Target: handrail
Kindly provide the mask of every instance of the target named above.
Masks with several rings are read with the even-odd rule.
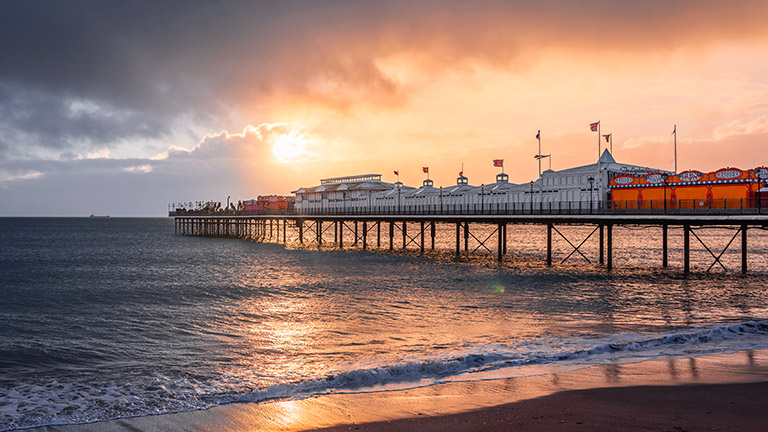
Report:
[[[360,205],[323,208],[296,208],[268,210],[226,210],[214,212],[206,210],[169,209],[169,216],[256,216],[279,215],[303,216],[394,215],[523,215],[527,214],[546,215],[592,214],[607,215],[629,215],[688,214],[703,215],[768,214],[768,196],[759,199],[751,198],[693,199],[618,201],[593,202],[573,201],[534,202],[512,203],[493,202],[480,204],[476,203],[470,204],[458,203],[388,206],[370,206]]]

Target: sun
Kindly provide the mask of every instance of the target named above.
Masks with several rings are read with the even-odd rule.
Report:
[[[307,141],[300,132],[294,130],[290,132],[279,135],[275,140],[273,147],[273,154],[282,162],[289,162],[297,160],[306,154]]]

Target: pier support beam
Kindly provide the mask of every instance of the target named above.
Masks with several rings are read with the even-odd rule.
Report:
[[[343,236],[344,222],[342,221],[338,221],[338,224],[339,228],[338,232],[339,238],[338,236],[339,244],[339,248],[342,249],[343,249],[343,241],[344,243]]]
[[[334,221],[334,244],[337,244],[338,246],[338,227],[339,223],[338,221]]]
[[[377,249],[381,247],[381,221],[379,221],[376,223],[377,229]]]
[[[304,224],[303,220],[299,220],[299,238],[300,244],[303,244],[303,228]]]
[[[742,264],[742,273],[747,273],[747,265],[748,267],[747,258],[747,225],[741,225],[742,243],[742,248],[741,252]]]
[[[612,271],[613,263],[613,241],[612,232],[613,224],[606,224],[607,234],[607,269]],[[601,231],[602,234],[602,228]],[[602,259],[602,253],[601,256]],[[601,244],[602,246],[602,241]]]
[[[507,254],[507,224],[506,222],[502,224],[503,230],[503,241],[502,239],[503,245],[503,254]]]
[[[389,225],[389,250],[392,251],[393,249],[394,229],[394,222],[390,222]]]
[[[551,267],[552,263],[552,233],[553,225],[550,223],[551,224],[547,224],[547,258],[546,265]]]
[[[599,224],[599,264],[604,264],[604,242],[605,244],[604,237],[604,224]]]
[[[284,244],[287,243],[287,221],[285,218],[283,221],[283,242]]]
[[[363,221],[362,226],[362,236],[363,250],[367,250],[367,221]]]
[[[405,250],[406,248],[407,242],[406,244],[407,238],[407,222],[405,221],[403,221],[402,230],[402,249]]]
[[[354,221],[354,239],[353,246],[357,246],[358,244],[359,235],[358,232],[358,221]]]
[[[461,223],[457,221],[456,226],[456,245],[455,250],[457,259],[460,255],[460,243]]]
[[[316,228],[317,234],[316,232],[318,246],[322,245],[322,221],[318,220],[316,223]],[[271,225],[270,228],[271,230]]]
[[[500,222],[497,226],[497,258],[500,263],[502,261],[503,253],[503,245],[502,247],[503,239],[503,226]]]
[[[420,253],[422,254],[424,253],[425,245],[425,224],[422,220],[422,222],[420,222]]]
[[[469,223],[465,221],[464,226],[464,250],[467,255],[468,253],[468,249],[469,229]]]
[[[436,227],[436,223],[437,222],[433,221],[431,223],[431,250],[434,250],[435,248],[435,243]]]
[[[683,225],[684,233],[684,273],[687,274],[690,272],[690,225]]]
[[[668,265],[668,224],[663,224],[662,227],[662,267],[667,269]]]

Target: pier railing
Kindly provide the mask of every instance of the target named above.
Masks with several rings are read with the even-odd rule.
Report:
[[[577,201],[566,202],[560,201],[533,203],[526,202],[518,203],[429,204],[390,206],[361,205],[270,210],[233,210],[213,211],[206,209],[187,209],[183,208],[169,209],[169,216],[217,216],[226,215],[241,216],[286,215],[293,216],[340,215],[523,215],[527,214],[550,215],[587,214],[622,215],[645,214],[684,214],[707,215],[756,214],[768,214],[768,197],[760,199],[747,198],[733,199],[695,199],[616,201],[591,202]]]

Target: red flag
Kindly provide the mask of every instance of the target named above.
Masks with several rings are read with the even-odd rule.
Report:
[[[598,126],[600,122],[598,121],[599,122],[591,123],[590,126],[590,130],[593,131],[598,131]]]
[[[423,167],[423,171],[424,173],[428,173],[429,172],[429,168],[427,167]]]
[[[546,158],[552,156],[550,155],[536,155],[535,154],[534,159],[541,159]]]
[[[536,138],[537,140],[540,139],[540,129],[537,133]]]
[[[399,176],[399,171],[394,171],[394,174],[398,176]]]
[[[605,137],[606,142],[610,142],[609,141],[611,134],[606,134],[608,135],[603,135],[604,139]]]
[[[503,167],[503,159],[494,159],[493,161],[494,167]]]
[[[463,171],[460,171],[459,174],[460,177],[463,176]]]

